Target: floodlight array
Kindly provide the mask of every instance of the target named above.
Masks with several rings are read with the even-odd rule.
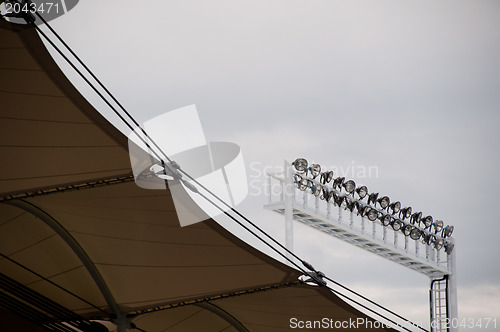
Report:
[[[394,231],[401,231],[404,235],[438,250],[444,249],[448,255],[453,251],[454,245],[448,238],[452,235],[454,227],[449,225],[444,226],[443,220],[436,220],[430,215],[425,216],[420,212],[413,212],[412,207],[403,207],[399,201],[392,202],[388,196],[383,196],[378,193],[369,193],[367,186],[357,186],[353,180],[347,180],[343,177],[334,177],[333,171],[326,171],[322,172],[319,164],[309,164],[305,158],[298,158],[292,164],[295,169],[293,180],[299,190],[307,192],[319,198],[358,215],[367,218],[373,222],[379,221],[385,227],[391,226]]]

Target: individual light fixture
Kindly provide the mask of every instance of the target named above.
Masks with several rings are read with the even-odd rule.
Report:
[[[436,220],[433,224],[435,233],[437,234],[437,233],[442,231],[444,224],[442,220]]]
[[[401,208],[399,215],[403,220],[407,218],[410,218],[412,214],[412,208],[410,207],[406,207],[402,209]]]
[[[409,236],[411,232],[412,228],[412,226],[408,224],[407,224],[403,226],[401,230],[402,232],[405,236]]]
[[[358,195],[359,198],[362,199],[368,194],[368,190],[366,186],[361,186],[357,188],[355,190]]]
[[[376,202],[379,194],[377,193],[372,193],[368,195],[367,203],[369,204],[371,203],[375,205]]]
[[[325,172],[321,173],[320,180],[321,183],[326,184],[332,181],[333,177],[333,171],[327,171],[329,172]]]
[[[379,221],[380,220],[382,225],[384,226],[388,226],[390,224],[391,220],[391,216],[388,214],[384,215],[382,215],[379,217]]]
[[[362,216],[360,217],[365,217],[368,212],[370,208],[367,206],[361,205],[363,204],[359,204],[357,205],[358,215]]]
[[[297,158],[292,164],[298,172],[303,173],[307,170],[308,164],[307,160],[303,158]]]
[[[346,198],[346,205],[345,209],[351,211],[349,212],[353,212],[354,208],[357,206],[357,202],[353,200],[347,200]]]
[[[391,224],[392,227],[394,231],[396,231],[400,230],[402,225],[401,221],[397,220],[398,219],[393,219],[392,223]]]
[[[419,240],[421,238],[422,232],[419,228],[415,227],[414,226],[411,230],[410,234],[410,238],[414,240]]]
[[[433,217],[429,215],[430,216],[427,216],[421,219],[422,223],[424,224],[425,228],[430,228],[428,227],[432,226],[433,222]]]
[[[442,234],[442,236],[445,237],[450,237],[452,234],[454,230],[454,226],[447,225],[444,229],[443,227]]]
[[[444,244],[445,252],[449,255],[450,255],[454,248],[454,244],[448,241],[445,241]]]
[[[334,202],[336,205],[340,207],[344,201],[345,196],[334,195]]]
[[[392,214],[398,213],[400,211],[401,207],[401,203],[398,201],[394,202],[389,205],[389,207],[392,211]]]
[[[348,181],[342,184],[342,185],[347,193],[352,194],[354,191],[356,187],[355,182],[352,180],[348,180]]]
[[[328,202],[329,200],[329,191],[326,187],[322,187],[322,196],[321,194],[320,199],[325,200]]]
[[[336,195],[334,191],[329,191],[328,198],[326,200],[327,202],[332,201],[334,204],[335,200]]]
[[[336,189],[341,190],[342,187],[344,183],[345,179],[345,177],[337,177],[339,178],[335,178],[333,182],[333,188]]]
[[[307,189],[309,187],[311,187],[310,182],[310,180],[303,178],[297,184],[299,190],[303,191]]]
[[[341,206],[344,201],[344,196],[340,196],[335,193],[334,191],[330,191],[330,195],[332,195],[333,204],[338,205],[336,206]]]
[[[321,172],[321,166],[318,164],[310,164],[312,165],[308,167],[308,169],[310,172],[313,179],[317,177]]]
[[[415,212],[417,213],[413,213],[411,216],[410,222],[413,224],[419,224],[422,217],[422,212]]]
[[[311,187],[311,191],[313,195],[317,197],[321,194],[322,190],[322,187],[319,185],[312,185]]]
[[[436,250],[440,250],[443,246],[444,244],[444,240],[441,238],[437,238],[439,239],[436,239],[434,243],[434,248],[435,246]]]
[[[380,198],[379,198],[376,200],[379,204],[382,209],[384,210],[389,206],[390,202],[390,200],[388,196],[384,196]]]
[[[370,209],[367,214],[368,219],[371,221],[375,221],[378,217],[378,211],[374,209]]]
[[[424,244],[431,245],[435,243],[436,241],[436,236],[432,235],[433,234],[428,234],[427,236],[427,234],[423,237],[425,240]]]

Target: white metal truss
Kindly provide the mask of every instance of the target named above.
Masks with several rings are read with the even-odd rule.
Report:
[[[429,277],[435,286],[443,286],[437,279],[448,278],[448,287],[434,292],[431,288],[431,316],[441,322],[445,321],[444,314],[448,322],[453,318],[457,318],[456,292],[455,249],[448,255],[442,250],[436,250],[434,246],[410,239],[399,231],[393,230],[391,226],[383,226],[379,220],[373,222],[346,209],[344,204],[337,206],[314,195],[307,190],[301,191],[293,182],[293,172],[290,163],[285,162],[285,169],[283,173],[268,174],[266,192],[268,196],[268,202],[264,208],[285,215],[285,225],[286,247],[293,252],[293,221],[297,221],[337,238],[423,274]],[[436,323],[431,323],[431,330],[436,332],[445,330],[432,328]],[[450,237],[446,239],[454,244],[454,239]],[[457,330],[449,327],[450,332]],[[443,307],[443,302],[447,304],[447,308]],[[441,329],[443,324],[439,323]]]

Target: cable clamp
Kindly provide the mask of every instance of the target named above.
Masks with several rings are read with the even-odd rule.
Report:
[[[318,285],[319,286],[326,286],[327,284],[327,282],[323,279],[325,276],[325,274],[323,272],[319,271],[309,271],[311,272],[307,272],[307,274],[309,277],[309,278],[302,280],[306,283],[314,283]]]
[[[168,163],[163,162],[156,164],[150,167],[150,171],[152,172],[158,177],[165,180],[180,180],[182,179],[182,175],[179,170],[180,170],[180,166],[174,161],[172,161]]]

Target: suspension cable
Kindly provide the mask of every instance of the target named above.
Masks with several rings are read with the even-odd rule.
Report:
[[[164,159],[171,163],[172,161],[166,154],[148,134],[145,130],[124,107],[79,57],[38,12],[34,12],[37,16],[89,74],[110,97],[137,128],[134,128],[127,120],[76,66],[52,40],[32,21],[26,20],[27,22],[32,24],[35,28],[50,44],[73,69],[111,109],[129,129],[133,131],[136,135],[159,160],[164,165]],[[177,169],[193,182],[212,196],[234,213],[248,223],[266,237],[286,252],[299,261],[308,269],[315,273],[319,273],[312,266],[279,242],[241,213],[223,200],[181,168]],[[197,190],[198,194],[243,228],[270,248],[299,270],[305,274],[310,275],[310,272],[306,271],[287,256],[274,247],[274,246],[239,221],[216,203]],[[411,321],[380,305],[330,278],[325,276],[326,279],[369,302],[405,321],[411,323]],[[396,325],[393,321],[326,285],[329,290],[346,298]],[[139,128],[146,139],[138,135],[134,130]],[[150,142],[158,151],[151,149]],[[424,331],[428,331],[423,328],[413,324]],[[163,159],[159,153],[164,157]]]

